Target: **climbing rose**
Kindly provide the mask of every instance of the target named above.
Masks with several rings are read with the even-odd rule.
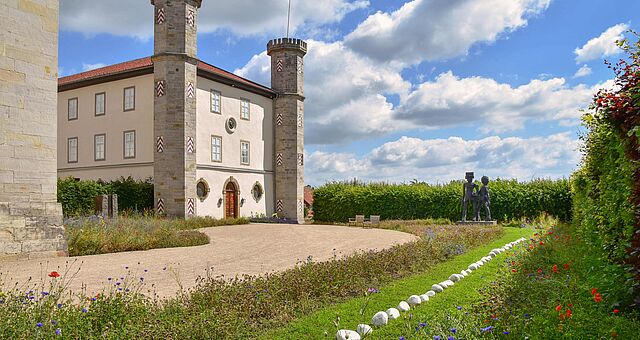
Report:
[[[52,278],[56,278],[61,276],[60,275],[57,271],[53,271],[49,273],[48,276]]]

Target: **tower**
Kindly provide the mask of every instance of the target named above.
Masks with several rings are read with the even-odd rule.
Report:
[[[299,39],[285,38],[270,40],[267,46],[267,52],[271,59],[271,87],[278,94],[274,101],[275,153],[275,208],[279,216],[293,220],[304,224],[304,81],[304,66],[303,59],[307,51],[307,43]]]
[[[151,4],[155,6],[154,31],[154,55],[152,59],[154,67],[154,134],[156,142],[154,161],[154,193],[157,213],[178,217],[196,216],[196,148],[195,144],[196,130],[197,40],[197,12],[203,0],[151,0]]]

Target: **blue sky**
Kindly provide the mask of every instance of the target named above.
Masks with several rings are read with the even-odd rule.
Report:
[[[526,180],[537,177],[568,177],[581,159],[578,150],[579,109],[587,106],[592,95],[598,88],[609,86],[612,73],[603,63],[603,59],[615,60],[620,56],[613,42],[629,29],[638,29],[640,2],[633,0],[391,0],[292,0],[293,36],[307,40],[310,47],[305,63],[306,114],[305,123],[306,181],[312,185],[356,177],[364,180],[400,182],[415,179],[438,182],[461,178],[469,169],[493,177],[511,177]],[[153,50],[152,31],[153,10],[147,1],[61,0],[60,73],[66,75],[101,66],[151,55]],[[215,65],[268,85],[268,58],[264,52],[267,41],[285,33],[287,0],[204,0],[199,19],[199,58]]]

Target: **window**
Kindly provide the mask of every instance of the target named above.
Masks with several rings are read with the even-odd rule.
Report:
[[[221,162],[222,160],[222,156],[221,154],[222,150],[221,148],[222,138],[218,136],[212,136],[211,139],[211,160],[214,162]]]
[[[123,158],[128,159],[135,158],[136,151],[135,138],[135,131],[125,131],[123,134],[124,148],[123,147],[124,151]]]
[[[135,110],[135,87],[129,87],[124,89],[123,108],[124,111],[130,111]]]
[[[78,138],[76,137],[71,137],[73,138],[68,138],[68,163],[77,163],[78,161]]]
[[[211,112],[214,113],[221,113],[221,93],[217,91],[213,90],[211,90]]]
[[[102,92],[103,93],[99,93],[95,94],[95,116],[105,115],[105,109],[106,93]]]
[[[256,182],[253,187],[251,192],[252,194],[252,196],[256,202],[259,202],[263,196],[264,192],[262,185],[258,182]]]
[[[94,160],[97,161],[102,161],[106,159],[106,155],[105,151],[106,145],[106,134],[99,134],[94,136]]]
[[[249,165],[250,163],[250,143],[246,141],[241,141],[241,164],[245,165]]]
[[[207,197],[210,191],[209,185],[208,184],[205,180],[201,178],[198,182],[196,186],[196,193],[200,201],[204,201]]]
[[[78,98],[70,98],[72,99],[68,99],[68,120],[74,120],[78,119]]]
[[[247,99],[241,99],[241,113],[240,118],[245,120],[249,120],[250,118],[250,101]]]

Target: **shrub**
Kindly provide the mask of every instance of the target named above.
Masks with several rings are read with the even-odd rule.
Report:
[[[315,190],[314,195],[314,217],[315,221],[336,222],[343,222],[358,214],[379,215],[384,219],[395,219],[408,220],[425,218],[459,220],[462,211],[461,204],[463,181],[454,181],[444,185],[412,184],[387,184],[329,183]],[[500,221],[537,217],[542,213],[547,213],[566,221],[571,219],[571,196],[568,179],[548,180],[541,179],[524,183],[513,180],[498,180],[490,182],[492,217]]]
[[[89,255],[162,248],[194,246],[208,244],[209,240],[208,236],[201,232],[192,229],[218,226],[249,223],[246,218],[219,220],[207,217],[198,217],[186,220],[180,219],[163,219],[150,217],[138,216],[136,217],[122,217],[115,220],[105,220],[98,218],[83,218],[67,221],[66,226],[66,232],[69,254],[73,256]]]
[[[147,210],[153,210],[153,185],[150,179],[142,181],[137,181],[129,177],[125,179],[124,177],[107,183],[98,181],[88,180],[78,180],[71,177],[63,179],[58,179],[58,189],[57,196],[58,200],[62,205],[63,211],[65,216],[85,216],[94,214],[95,210],[95,197],[99,195],[112,194],[118,194],[118,207],[120,211],[132,211],[141,212]]]

